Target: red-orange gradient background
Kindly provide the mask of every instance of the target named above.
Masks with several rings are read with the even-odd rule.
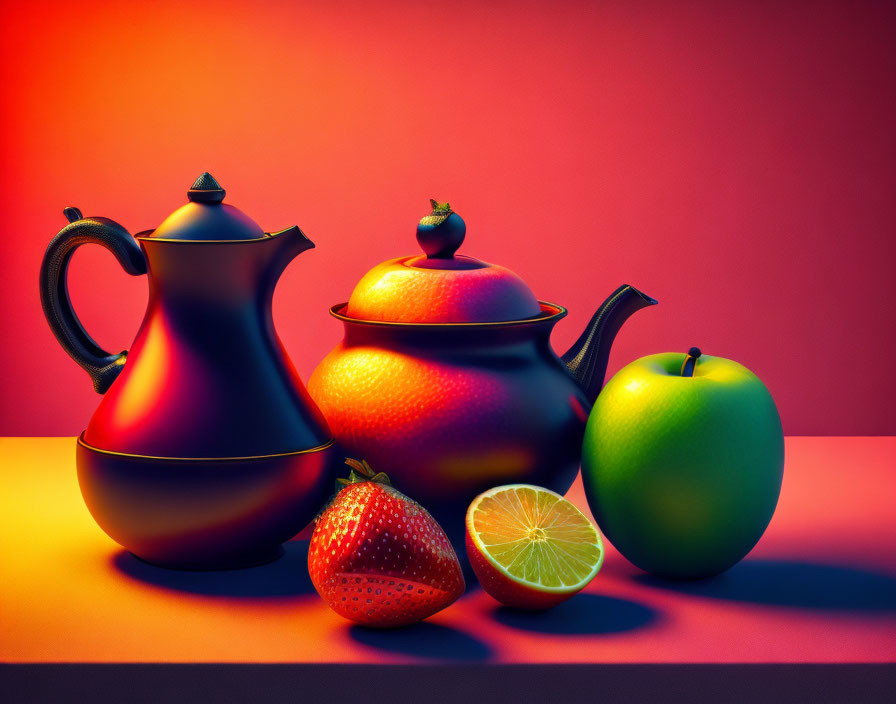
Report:
[[[896,434],[893,398],[896,389],[896,4],[885,2],[446,3],[376,2],[267,3],[221,0],[211,3],[3,2],[0,49],[2,168],[0,435],[70,435],[81,431],[98,400],[86,376],[58,347],[41,315],[36,279],[45,245],[65,223],[60,210],[67,205],[115,219],[133,232],[153,227],[181,203],[192,180],[205,169],[214,173],[235,203],[271,231],[298,223],[318,245],[288,268],[274,299],[277,329],[304,379],[341,334],[340,326],[325,313],[329,305],[344,300],[365,270],[383,259],[415,252],[414,227],[432,196],[451,202],[469,224],[465,253],[514,268],[543,297],[571,309],[553,337],[560,352],[574,339],[600,300],[620,283],[630,282],[662,301],[660,306],[637,314],[623,330],[611,356],[611,372],[640,355],[697,346],[748,365],[768,383],[789,434]],[[146,302],[146,280],[127,277],[105,251],[93,246],[76,254],[70,284],[77,309],[90,333],[115,352],[128,347]]]

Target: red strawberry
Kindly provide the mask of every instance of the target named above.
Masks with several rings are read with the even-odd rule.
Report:
[[[319,594],[330,607],[345,618],[373,627],[396,627],[420,621],[447,607],[463,594],[465,585],[458,558],[443,530],[424,508],[391,486],[385,473],[375,474],[366,462],[346,459],[352,470],[349,480],[339,479],[344,486],[319,516],[310,542],[308,563],[311,580]]]

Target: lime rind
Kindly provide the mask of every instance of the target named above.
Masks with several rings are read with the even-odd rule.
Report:
[[[605,553],[601,536],[590,520],[573,504],[560,495],[545,488],[522,484],[496,487],[478,496],[468,509],[467,522],[470,535],[478,550],[492,566],[509,579],[541,592],[562,594],[579,591],[595,577],[601,568]],[[547,540],[537,541],[526,538],[533,529],[544,531]],[[488,521],[486,510],[495,515],[498,521]]]

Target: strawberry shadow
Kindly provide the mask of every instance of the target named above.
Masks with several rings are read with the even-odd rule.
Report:
[[[125,550],[118,551],[111,559],[112,567],[126,577],[136,581],[170,590],[213,597],[256,599],[297,597],[316,593],[308,575],[307,564],[308,540],[296,540],[285,543],[283,556],[272,562],[251,568],[232,570],[200,571],[171,570],[141,561]]]
[[[581,593],[550,609],[542,611],[524,611],[501,606],[494,608],[493,617],[504,625],[516,629],[548,634],[593,635],[620,633],[647,627],[656,621],[660,615],[658,611],[641,603],[616,597],[587,593]]]
[[[358,625],[350,625],[347,632],[355,642],[384,651],[434,660],[450,661],[463,660],[486,661],[492,656],[492,650],[488,645],[468,634],[446,626],[424,621],[407,627],[387,630],[369,628]]]
[[[636,581],[653,587],[696,596],[777,606],[849,612],[896,612],[896,577],[860,567],[789,560],[749,559],[742,562],[722,574],[702,580],[678,581],[642,574],[635,577]]]

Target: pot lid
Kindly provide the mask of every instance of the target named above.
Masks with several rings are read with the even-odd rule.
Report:
[[[190,202],[173,212],[153,231],[145,236],[154,239],[193,241],[237,241],[263,238],[265,234],[260,226],[239,209],[223,202],[226,192],[209,173],[205,171],[193,184],[186,194]]]
[[[466,229],[464,221],[448,204],[431,200],[432,212],[420,220],[417,229],[417,240],[425,254],[391,259],[371,269],[356,286],[345,310],[345,316],[365,320],[411,323],[461,323],[506,321],[530,318],[541,314],[541,308],[532,291],[518,275],[506,268],[456,253],[464,240]]]

